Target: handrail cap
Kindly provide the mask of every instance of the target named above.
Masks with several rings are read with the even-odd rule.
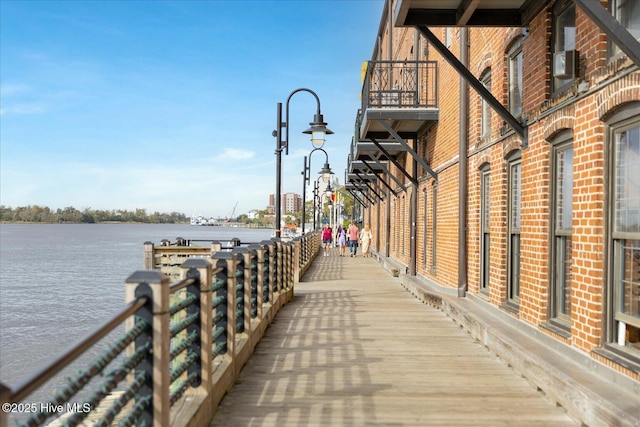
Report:
[[[162,283],[165,275],[159,271],[153,270],[140,270],[131,274],[125,281],[125,283]]]
[[[181,264],[181,267],[190,268],[205,268],[212,264],[206,259],[202,258],[190,258]]]

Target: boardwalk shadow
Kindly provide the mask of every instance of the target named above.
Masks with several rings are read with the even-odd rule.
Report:
[[[364,344],[374,340],[360,335],[360,330],[372,327],[358,320],[357,292],[349,289],[305,290],[297,290],[294,300],[282,309],[257,347],[255,353],[241,374],[239,380],[221,404],[211,426],[249,426],[370,425],[391,426],[395,424],[377,420],[373,396],[390,388],[391,384],[373,381],[369,366],[383,362],[382,358],[365,351]],[[340,266],[330,261],[322,268],[317,270],[314,277],[325,277],[340,273]],[[327,266],[335,269],[327,274]]]

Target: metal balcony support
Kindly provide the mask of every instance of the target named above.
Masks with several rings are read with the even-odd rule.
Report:
[[[631,35],[626,28],[622,26],[600,2],[599,0],[574,0],[575,4],[579,6],[585,13],[602,31],[606,33],[609,38],[613,40],[616,45],[638,66],[640,66],[640,42]]]
[[[413,184],[417,185],[417,181],[410,175],[409,175],[399,162],[391,155],[389,153],[376,139],[372,138],[369,138],[383,154],[402,172]]]
[[[524,148],[528,145],[527,130],[492,94],[450,51],[425,25],[417,25],[416,28],[426,37],[429,42],[449,63],[478,93],[496,112],[502,119],[506,121],[513,130],[522,138]]]
[[[350,192],[348,193],[351,193],[355,200],[357,200],[361,205],[362,206],[366,208],[367,206],[357,195],[353,190],[349,189],[346,190]]]
[[[367,155],[371,160],[373,162],[379,166],[383,171],[385,173],[395,181],[397,185],[401,187],[404,192],[406,192],[406,186],[392,174],[386,166],[375,158],[375,157],[370,154]],[[372,166],[365,159],[360,160],[371,170],[373,170]],[[392,191],[391,187],[385,182],[385,185]]]
[[[383,179],[379,178],[380,182],[381,182],[386,186],[389,191],[394,191],[387,182]],[[373,168],[367,161],[363,160],[361,161],[368,167],[370,171],[375,173]],[[403,187],[403,191],[407,192],[406,191],[406,189],[399,180],[398,181],[393,175],[389,175],[393,178],[397,180],[395,181],[402,187]],[[384,167],[383,171],[388,174],[389,174],[388,170]],[[379,164],[380,163],[375,160],[374,161]]]
[[[437,181],[438,180],[437,173],[433,171],[429,165],[425,162],[423,158],[418,155],[407,143],[386,121],[380,121],[381,124],[397,142],[401,144],[406,151],[410,153],[414,160],[418,162],[425,170],[430,175]]]
[[[383,200],[383,197],[378,194],[375,190],[369,183],[360,173],[356,172],[354,173],[359,177],[361,181],[379,200]]]

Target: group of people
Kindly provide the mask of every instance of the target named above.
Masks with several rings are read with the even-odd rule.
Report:
[[[326,224],[323,226],[322,237],[324,256],[329,256],[331,247],[335,238],[339,251],[339,256],[346,256],[346,247],[349,246],[350,256],[357,257],[357,247],[362,244],[362,252],[364,257],[370,257],[371,243],[373,237],[369,225],[366,225],[361,231],[355,223],[351,223],[348,228],[344,228],[341,224],[338,228],[334,236],[332,228]]]

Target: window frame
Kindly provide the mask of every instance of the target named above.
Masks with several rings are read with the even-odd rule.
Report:
[[[552,59],[551,62],[551,91],[553,95],[564,91],[568,89],[574,84],[576,76],[563,79],[554,76],[555,60],[555,54],[562,51],[575,50],[576,29],[575,25],[576,8],[575,3],[571,0],[560,0],[553,6],[552,21],[552,34],[550,39]],[[572,9],[574,18],[573,27],[562,27],[563,31],[559,31],[559,22],[561,17]],[[574,33],[573,38],[573,45],[569,50],[563,39],[561,44],[558,36],[567,34],[564,28],[573,28]]]
[[[611,351],[616,357],[622,357],[629,368],[636,372],[640,372],[640,344],[627,345],[625,336],[624,346],[620,343],[619,336],[622,331],[626,334],[626,327],[621,328],[620,322],[633,323],[634,329],[640,329],[640,321],[634,318],[630,318],[625,313],[619,312],[619,299],[621,295],[620,272],[622,260],[621,248],[627,240],[640,240],[640,232],[626,232],[616,231],[616,191],[615,186],[618,181],[618,175],[616,175],[616,143],[617,134],[631,129],[640,128],[640,102],[635,101],[622,107],[605,120],[607,127],[606,139],[607,137],[606,152],[608,170],[607,174],[608,204],[606,233],[607,251],[606,294],[604,340],[604,349]],[[608,353],[603,354],[609,358]]]
[[[479,281],[478,286],[481,293],[489,294],[490,286],[490,274],[491,270],[490,265],[490,215],[491,211],[490,164],[485,164],[480,169],[480,196],[479,241]]]
[[[483,98],[485,97],[480,96],[480,139],[486,139],[490,138],[491,134],[491,121],[492,119],[491,108],[488,102]],[[481,75],[480,79],[480,83],[491,93],[491,69],[487,68]]]
[[[549,322],[555,326],[568,332],[571,328],[571,273],[569,273],[569,280],[567,284],[566,270],[559,267],[564,267],[568,256],[569,268],[572,269],[572,252],[567,253],[567,239],[572,246],[572,226],[568,229],[564,227],[558,227],[560,216],[559,210],[560,196],[564,197],[567,195],[561,194],[559,163],[560,155],[571,151],[571,189],[574,185],[573,170],[575,157],[573,150],[573,130],[563,130],[553,139],[551,152],[550,207],[550,224],[549,284]],[[565,303],[568,296],[569,312],[565,311]],[[573,203],[571,199],[571,221],[573,216]],[[573,191],[569,197],[573,198]],[[567,296],[567,285],[569,291]]]
[[[522,99],[523,81],[523,59],[522,38],[520,35],[510,48],[507,55],[508,60],[507,65],[508,105],[510,113],[516,118],[522,117],[523,109]],[[517,89],[518,94],[518,98],[516,101],[514,93]],[[514,79],[514,67],[517,72],[517,78]],[[517,82],[517,87],[514,87],[514,80]]]
[[[633,26],[629,26],[628,23],[623,22],[623,18],[627,18],[631,17],[628,9],[623,9],[628,12],[623,16],[620,12],[626,5],[631,4],[631,0],[609,0],[609,10],[612,16],[633,36]],[[624,55],[623,51],[611,40],[608,40],[608,55],[610,59],[618,58]],[[638,13],[638,31],[637,29],[638,36],[635,38],[640,41],[640,13]],[[640,12],[640,5],[636,4],[639,12]],[[620,4],[622,3],[627,3],[624,5]]]
[[[517,150],[507,157],[507,251],[507,295],[506,306],[518,311],[520,302],[520,263],[521,243],[520,239],[521,233],[522,169],[522,164],[521,151]],[[514,198],[514,177],[516,186],[517,196]],[[514,168],[518,168],[518,175],[514,175]],[[515,218],[512,214],[517,211]]]

